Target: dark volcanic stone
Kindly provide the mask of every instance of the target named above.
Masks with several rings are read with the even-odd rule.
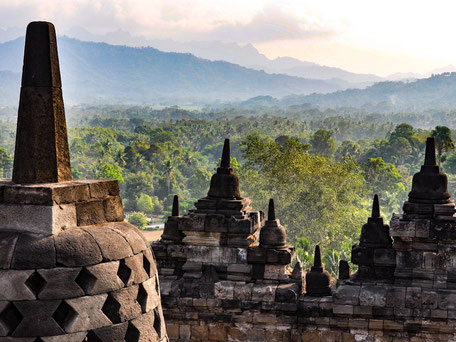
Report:
[[[56,259],[54,243],[54,236],[49,236],[45,237],[38,235],[27,233],[23,233],[18,239],[12,262],[12,269],[25,269],[48,268],[56,267]]]
[[[54,26],[50,23],[42,22],[32,22],[27,27],[21,92],[19,105],[15,154],[13,172],[13,182],[18,183],[45,183],[69,181],[72,179],[64,108],[61,87],[59,65],[55,32]]]
[[[315,249],[314,264],[311,269],[311,271],[306,273],[306,293],[311,296],[326,296],[331,295],[330,282],[330,276],[328,272],[324,268],[321,262],[321,256],[318,244]]]
[[[90,334],[93,334],[92,338],[96,341],[107,342],[124,342],[128,326],[128,322],[123,322],[125,323],[116,324],[112,326],[96,329],[89,333],[89,342],[90,340]],[[99,339],[100,340],[96,340],[95,337]]]
[[[89,228],[83,228],[86,232],[90,234],[96,241],[100,247],[102,255],[104,260],[108,261],[115,260],[119,260],[133,255],[132,249],[128,243],[123,236],[116,232],[110,229],[107,229],[102,226],[94,226]]]
[[[102,256],[99,245],[91,235],[83,230],[78,228],[74,228],[61,232],[55,236],[55,241],[57,264],[69,267],[91,265],[96,264],[102,261]]]
[[[3,231],[5,232],[0,232],[0,269],[8,269],[10,268],[14,250],[20,233],[14,232],[9,232]]]
[[[66,333],[61,326],[54,320],[53,315],[59,306],[61,302],[60,300],[52,301],[43,301],[27,301],[15,302],[14,304],[23,317],[22,320],[12,334],[12,336],[21,337],[35,336],[62,335]]]
[[[450,195],[448,191],[448,180],[446,174],[440,172],[440,167],[436,164],[435,153],[435,145],[434,138],[428,138],[426,142],[426,148],[425,161],[420,171],[413,176],[412,189],[409,195],[409,202],[426,203],[449,203]]]

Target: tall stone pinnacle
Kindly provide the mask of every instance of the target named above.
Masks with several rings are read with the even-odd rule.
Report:
[[[372,212],[371,217],[379,218],[380,216],[380,211],[378,195],[376,194],[375,193],[373,200]]]
[[[72,181],[67,134],[67,130],[63,103],[57,46],[55,30],[53,24],[46,22],[33,22],[28,25],[26,33],[23,72],[19,106],[13,175],[13,183],[49,183]]]
[[[268,213],[268,220],[273,221],[271,220],[276,220],[275,211],[274,202],[272,198],[269,200]]]
[[[319,245],[317,245],[315,246],[314,257],[314,263],[313,268],[321,268],[322,266],[321,258],[321,254]]]
[[[424,165],[430,165],[434,166],[438,164],[436,164],[435,144],[435,140],[433,137],[429,137],[426,141],[425,158]]]
[[[171,216],[175,217],[179,216],[179,200],[178,195],[175,195],[173,199],[172,212]]]
[[[230,166],[230,141],[229,139],[225,139],[223,149],[221,160],[221,164],[220,167],[225,168],[229,168]]]

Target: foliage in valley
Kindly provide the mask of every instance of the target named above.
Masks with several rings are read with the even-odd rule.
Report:
[[[297,246],[299,256],[307,268],[311,264],[313,247],[317,244],[321,245],[327,267],[335,273],[339,259],[349,259],[351,246],[358,241],[361,228],[369,216],[372,196],[379,193],[382,212],[388,222],[393,212],[399,213],[410,188],[412,175],[418,171],[423,159],[425,137],[432,135],[437,139],[437,153],[444,169],[450,176],[450,191],[455,192],[452,174],[456,174],[456,157],[451,140],[451,130],[444,126],[417,128],[406,122],[415,122],[422,114],[391,114],[389,121],[382,115],[362,114],[345,109],[322,111],[310,108],[292,107],[285,109],[206,108],[199,111],[171,107],[163,109],[154,109],[146,107],[112,107],[78,107],[69,110],[69,140],[74,178],[106,178],[119,180],[128,220],[142,229],[147,223],[147,218],[160,219],[170,214],[173,195],[179,194],[182,214],[192,208],[197,199],[206,195],[211,177],[219,162],[224,138],[229,137],[232,143],[232,163],[240,177],[242,194],[253,199],[253,208],[265,211],[269,198],[275,198],[277,215],[287,230],[288,242]],[[0,167],[3,177],[10,177],[13,160],[15,121],[6,116],[4,108],[0,114],[3,119],[0,123]]]

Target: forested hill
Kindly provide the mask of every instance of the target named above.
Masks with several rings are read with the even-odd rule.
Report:
[[[416,111],[432,109],[443,110],[452,110],[456,109],[456,73],[444,73],[439,75],[434,75],[429,78],[421,79],[411,82],[383,82],[377,83],[365,89],[352,89],[336,92],[329,94],[314,94],[306,96],[292,96],[284,98],[281,102],[285,105],[298,104],[309,104],[329,108],[344,107],[371,108],[376,111]]]
[[[268,95],[279,97],[294,94],[309,94],[315,92],[325,93],[342,89],[325,81],[308,79],[278,74],[270,74],[222,61],[211,61],[195,57],[191,54],[162,52],[153,48],[137,48],[110,45],[105,43],[85,42],[61,36],[58,40],[62,78],[66,103],[156,103],[160,99],[169,103],[185,100],[195,101],[202,100],[206,101],[244,99],[258,95]],[[0,72],[0,91],[0,104],[9,104],[12,98],[17,105],[24,42],[22,37],[15,40],[0,44]]]

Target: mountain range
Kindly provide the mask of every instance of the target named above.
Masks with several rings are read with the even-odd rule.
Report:
[[[140,104],[204,102],[247,99],[252,96],[267,95],[278,97],[294,94],[329,93],[343,88],[323,80],[308,79],[280,74],[270,74],[223,61],[212,61],[196,57],[190,54],[162,52],[154,48],[136,48],[124,46],[116,46],[105,43],[86,42],[62,36],[58,39],[59,49],[59,56],[66,103],[113,103]],[[9,103],[13,98],[17,104],[24,43],[23,37],[0,44],[0,92],[2,96],[0,104]]]

